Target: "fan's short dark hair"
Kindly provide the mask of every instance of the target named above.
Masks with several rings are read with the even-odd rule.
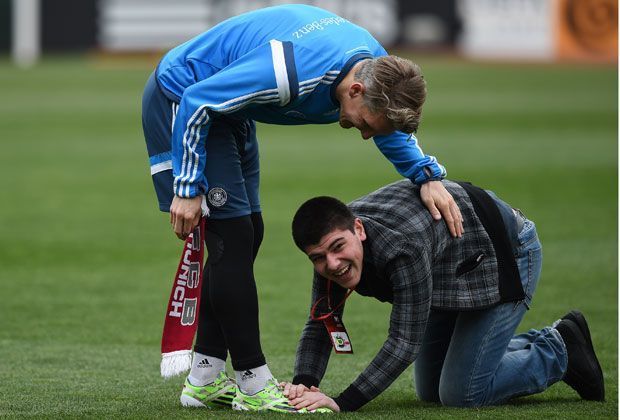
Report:
[[[344,230],[347,229],[354,232],[355,217],[346,205],[336,198],[325,196],[319,196],[311,199],[302,204],[297,211],[293,219],[292,226],[292,233],[294,241],[300,250],[305,251],[307,246],[318,244],[322,237],[336,229]]]

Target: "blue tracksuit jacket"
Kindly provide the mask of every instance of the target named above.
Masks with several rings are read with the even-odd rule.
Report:
[[[387,55],[385,49],[364,29],[326,10],[306,5],[286,5],[262,9],[237,16],[223,22],[204,33],[174,48],[163,57],[156,71],[158,84],[169,98],[179,104],[172,135],[172,162],[175,194],[182,197],[192,197],[207,192],[208,186],[203,172],[206,162],[205,143],[213,113],[229,114],[271,124],[323,124],[337,122],[339,118],[339,105],[334,96],[336,86],[354,64],[363,59]],[[445,177],[445,169],[431,156],[424,155],[413,135],[396,131],[390,135],[374,137],[374,141],[383,154],[392,162],[400,174],[418,183]]]

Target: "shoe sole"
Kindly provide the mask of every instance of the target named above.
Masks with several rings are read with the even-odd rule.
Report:
[[[182,394],[180,398],[181,405],[185,407],[194,407],[211,409],[226,408],[230,408],[232,403],[228,402],[219,400],[212,400],[205,404],[199,400],[188,395]]]
[[[192,407],[209,408],[208,406],[196,399],[190,396],[183,394],[182,394],[180,398],[181,405],[185,407]]]
[[[282,413],[304,413],[304,411],[294,410],[282,410],[266,408],[256,409],[252,409],[247,407],[247,406],[240,404],[237,402],[233,401],[232,404],[232,410],[243,411],[264,412],[268,412],[273,413],[271,412]]]
[[[233,410],[242,411],[250,411],[249,408],[246,407],[234,401],[232,403],[232,408]]]
[[[562,319],[567,319],[571,321],[576,324],[580,331],[582,335],[586,338],[586,342],[589,347],[590,351],[595,355],[595,359],[598,369],[602,377],[602,369],[599,362],[595,352],[588,324],[584,316],[580,311],[576,310],[572,310]]]
[[[597,356],[594,350],[593,344],[590,337],[588,328],[587,323],[585,319],[581,313],[577,311],[571,311],[571,314],[576,315],[578,320],[579,318],[582,322],[578,322],[574,319],[568,317],[562,318],[569,322],[565,324],[568,329],[573,329],[573,334],[577,334],[577,330],[584,337],[587,345],[589,349],[594,357],[592,360],[595,364],[601,379],[603,381],[602,386],[602,394],[601,398],[583,398],[588,400],[601,401],[605,401],[605,395],[604,378],[601,366]],[[574,388],[573,384],[571,384],[566,380],[564,381]],[[574,327],[569,324],[573,323]],[[574,331],[576,326],[576,331]]]

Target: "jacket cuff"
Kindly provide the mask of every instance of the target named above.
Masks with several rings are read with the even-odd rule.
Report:
[[[337,397],[333,399],[339,407],[341,412],[355,411],[370,401],[370,399],[366,398],[357,388],[351,385]]]
[[[430,181],[439,181],[446,178],[447,172],[445,168],[435,161],[428,165],[421,168],[412,180],[415,184],[420,185]]]
[[[309,375],[305,375],[301,374],[295,376],[292,381],[293,384],[302,384],[309,388],[312,386],[318,387],[320,382],[318,379],[313,377]]]

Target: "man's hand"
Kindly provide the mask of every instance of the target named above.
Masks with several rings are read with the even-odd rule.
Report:
[[[335,412],[340,412],[340,409],[333,399],[320,392],[320,389],[313,386],[308,391],[306,387],[306,390],[302,395],[303,396],[292,399],[289,398],[289,403],[299,410],[300,409],[305,408],[310,411],[323,407],[328,408]]]
[[[440,181],[429,181],[421,186],[420,193],[422,201],[428,209],[435,220],[439,220],[443,217],[450,232],[453,237],[461,237],[463,233],[463,219],[459,208],[452,196],[445,188]]]
[[[170,222],[176,235],[180,239],[185,240],[199,222],[201,214],[201,210],[202,196],[199,196],[191,198],[182,198],[175,195],[170,208]]]
[[[302,396],[305,392],[310,390],[304,385],[300,384],[295,385],[291,383],[286,382],[282,382],[278,385],[283,388],[283,395],[291,400]]]

